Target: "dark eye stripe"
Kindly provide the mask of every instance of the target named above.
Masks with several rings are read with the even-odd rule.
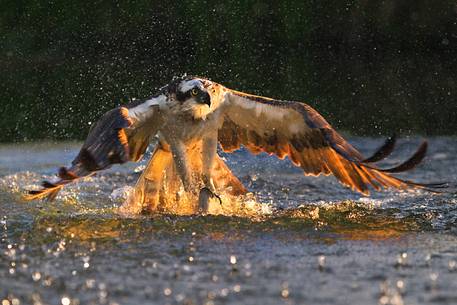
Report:
[[[176,97],[178,101],[183,102],[191,97],[193,97],[192,92],[192,90],[196,89],[199,90],[199,88],[193,88],[185,92],[180,92],[179,90],[176,94]]]

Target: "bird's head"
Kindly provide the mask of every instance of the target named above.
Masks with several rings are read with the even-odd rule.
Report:
[[[204,119],[217,108],[220,102],[219,99],[219,89],[220,85],[218,84],[202,78],[185,76],[181,78],[173,80],[169,85],[168,88],[169,93],[180,112],[191,114],[194,119]]]

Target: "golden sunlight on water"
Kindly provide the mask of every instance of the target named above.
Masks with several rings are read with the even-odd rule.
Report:
[[[204,214],[211,215],[217,215],[243,217],[255,219],[273,214],[273,208],[268,204],[259,203],[253,193],[249,193],[245,195],[236,196],[225,193],[220,195],[221,202],[216,198],[210,198],[207,212]],[[152,210],[148,210],[153,214],[190,215],[194,215],[199,214],[198,197],[190,195],[183,192],[171,193],[162,194],[160,204]],[[119,209],[120,215],[133,215],[138,214],[138,206],[136,202],[130,202],[136,198],[131,194],[134,192],[133,188],[124,188],[119,190],[115,190],[112,195],[113,199],[119,202],[123,202]]]
[[[332,203],[321,202],[317,204],[302,205],[281,210],[275,209],[273,205],[259,202],[253,194],[249,193],[243,196],[221,195],[222,204],[216,199],[211,198],[207,215],[226,217],[245,218],[254,226],[261,224],[272,229],[279,226],[284,228],[301,230],[315,229],[333,233],[340,238],[351,240],[380,240],[392,238],[399,238],[404,232],[420,229],[421,225],[420,220],[413,218],[399,218],[388,211],[378,208],[374,205],[366,202],[345,201]],[[127,198],[132,188],[124,188],[115,190],[111,196],[113,203],[97,208],[90,204],[84,204],[88,200],[78,201],[77,192],[82,190],[69,188],[63,191],[57,202],[50,204],[39,204],[44,207],[38,213],[42,220],[39,225],[40,229],[54,228],[56,234],[81,240],[105,238],[119,238],[125,229],[124,222],[133,216],[135,218],[136,211],[129,211],[129,205],[119,204]],[[195,198],[188,198],[181,195],[177,201],[175,196],[164,202],[152,215],[194,216],[198,214],[198,203]],[[19,199],[22,185],[29,185],[40,177],[29,173],[22,173],[8,176],[2,180],[2,187]],[[87,219],[62,216],[62,210],[73,214],[91,216]],[[138,230],[142,230],[142,222],[137,222]],[[96,184],[92,179],[88,184]],[[135,227],[135,222],[128,225]]]
[[[118,239],[131,238],[131,234],[138,235],[149,234],[165,230],[179,234],[184,231],[201,232],[210,237],[226,238],[226,232],[233,229],[251,229],[255,231],[274,231],[281,228],[295,232],[302,232],[301,238],[306,238],[309,232],[327,232],[323,235],[314,235],[310,238],[332,243],[338,240],[383,240],[400,238],[403,234],[420,228],[420,223],[412,219],[399,219],[393,215],[374,209],[367,209],[358,203],[348,201],[337,203],[326,204],[318,206],[314,205],[279,211],[268,210],[268,214],[262,214],[262,203],[257,203],[237,201],[237,203],[226,210],[215,201],[214,214],[205,216],[187,214],[188,209],[173,211],[164,211],[159,214],[147,216],[126,216],[118,213],[117,209],[102,209],[98,211],[91,209],[79,209],[78,213],[71,217],[56,213],[54,209],[43,209],[39,211],[35,223],[34,234],[51,231],[58,236],[79,240],[106,239]],[[358,212],[352,213],[352,208]],[[290,235],[287,240],[293,240]]]
[[[24,203],[21,199],[23,189],[38,187],[41,180],[51,178],[55,168],[71,159],[72,152],[65,157],[63,148],[58,147],[52,152],[31,150],[29,155],[22,157],[10,149],[3,152],[11,160],[0,165],[0,300],[25,304],[47,303],[52,304],[144,304],[156,299],[158,303],[183,304],[237,304],[241,295],[246,303],[279,304],[325,304],[339,300],[344,304],[420,304],[424,303],[455,304],[456,281],[455,232],[457,199],[452,195],[438,195],[421,192],[398,193],[394,192],[373,193],[371,197],[360,197],[341,187],[330,178],[307,178],[289,171],[281,164],[276,164],[270,159],[258,162],[245,156],[233,160],[231,167],[246,187],[255,194],[239,197],[222,194],[222,205],[215,199],[210,201],[208,215],[199,215],[197,199],[175,194],[145,213],[129,212],[123,204],[139,175],[132,167],[114,168],[97,176],[66,186],[53,202],[40,201]],[[453,157],[435,163],[444,172],[455,173],[456,165]],[[422,181],[435,181],[432,170],[418,170],[415,178]],[[455,141],[442,141],[438,139],[435,146],[447,152]],[[322,291],[323,299],[313,299],[307,291]],[[341,300],[341,291],[350,291],[356,298]],[[1,294],[3,288],[9,293]]]
[[[423,219],[416,217],[398,217],[395,211],[383,209],[377,204],[373,204],[368,200],[360,201],[322,202],[281,209],[275,208],[275,204],[260,202],[251,192],[246,195],[236,196],[225,194],[221,194],[222,204],[216,198],[211,198],[207,215],[217,217],[234,217],[234,219],[246,219],[251,225],[264,227],[268,230],[280,227],[296,230],[319,230],[334,234],[336,238],[352,240],[380,240],[400,237],[405,232],[421,229],[423,225]],[[51,203],[39,202],[38,221],[40,229],[54,228],[55,233],[68,237],[79,239],[120,238],[124,230],[126,221],[137,218],[138,210],[130,211],[131,205],[123,204],[133,189],[125,186],[112,191],[110,202],[105,199],[101,206],[98,197],[91,199],[85,198],[86,194],[98,189],[106,179],[89,178],[82,186],[71,185],[64,189],[56,202]],[[162,204],[154,211],[149,211],[155,222],[159,215],[170,216],[199,216],[197,199],[193,197],[187,197],[183,194],[174,194],[167,200],[162,200]],[[0,184],[1,188],[11,194],[16,201],[21,205],[20,195],[25,186],[32,186],[41,179],[38,175],[27,172],[7,176],[2,179]],[[130,222],[129,227],[138,226],[137,230],[143,230],[144,222]],[[219,231],[217,226],[212,226],[213,234]],[[82,215],[75,219],[74,215]],[[106,192],[101,194],[106,197]],[[165,222],[165,226],[170,225]]]

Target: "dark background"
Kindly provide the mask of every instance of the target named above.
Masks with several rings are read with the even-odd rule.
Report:
[[[109,1],[36,1],[0,0],[0,141],[21,141],[35,139],[83,139],[91,123],[107,110],[134,97],[146,97],[178,75],[185,73],[204,76],[234,89],[284,99],[304,101],[315,107],[337,128],[358,135],[383,135],[392,133],[455,134],[457,127],[457,1],[396,0],[378,1],[367,0],[339,1],[138,1],[115,2]]]

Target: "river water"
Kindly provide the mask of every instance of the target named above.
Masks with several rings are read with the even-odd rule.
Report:
[[[205,216],[159,215],[123,216],[118,213],[119,195],[138,178],[139,164],[117,166],[102,174],[67,187],[55,202],[22,202],[20,190],[36,185],[42,178],[51,176],[57,167],[68,164],[78,151],[79,143],[31,143],[0,146],[0,304],[254,304],[457,304],[457,196],[453,194],[433,194],[421,191],[373,193],[370,197],[364,197],[342,187],[331,177],[305,177],[288,162],[261,155],[254,157],[243,151],[225,157],[235,173],[258,198],[241,206],[245,213],[221,210],[222,214]],[[422,166],[403,177],[426,182],[457,181],[456,138],[430,138],[430,153]],[[419,142],[418,137],[400,140],[396,153],[386,162],[385,166],[404,160]],[[369,155],[383,139],[352,138],[351,142]]]

